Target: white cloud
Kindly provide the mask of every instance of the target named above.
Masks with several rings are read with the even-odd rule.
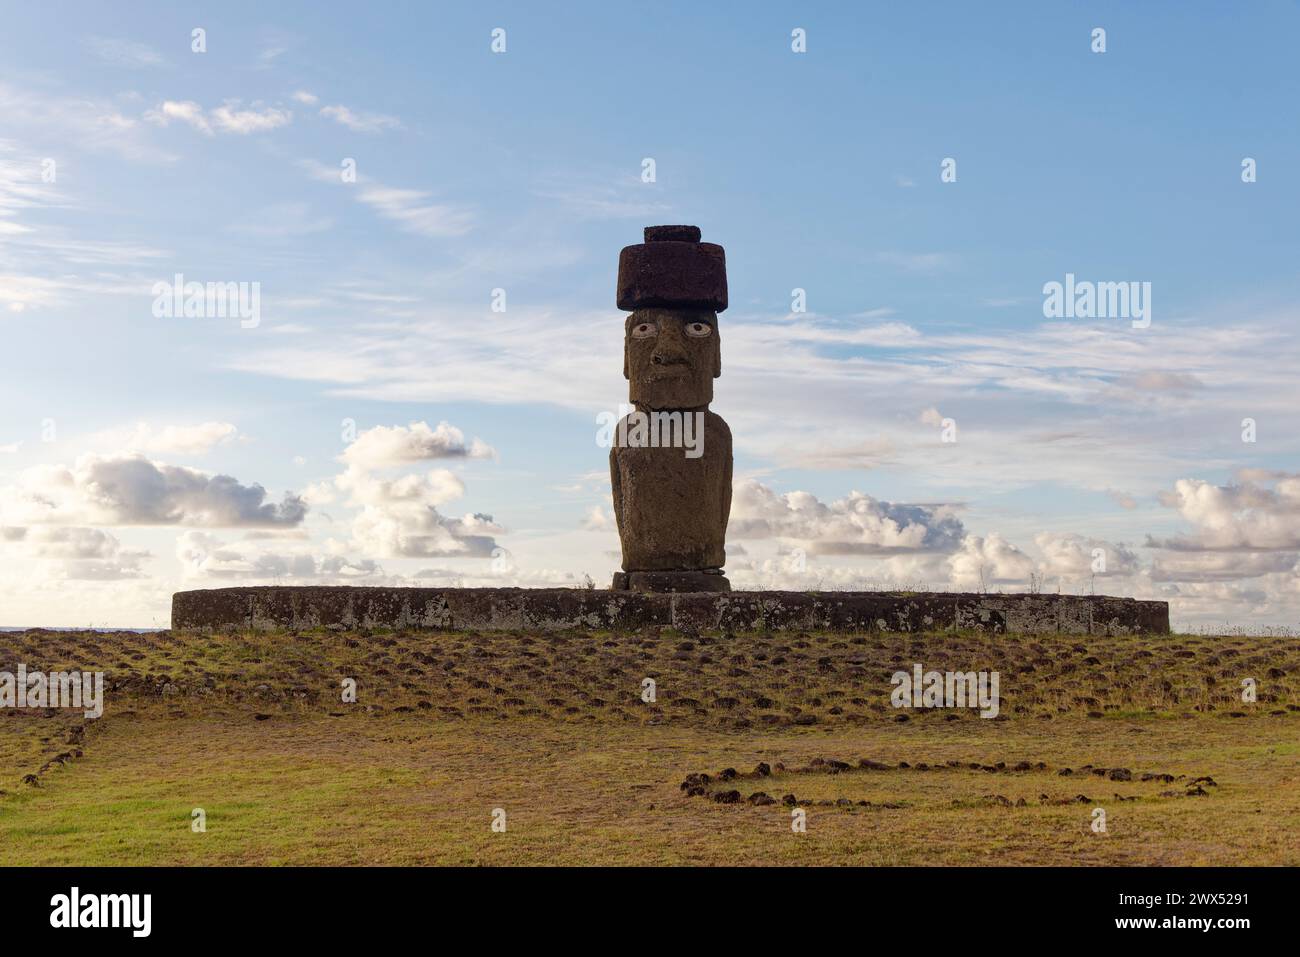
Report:
[[[462,431],[443,421],[434,429],[424,422],[413,422],[406,426],[378,426],[360,433],[338,458],[347,468],[330,482],[309,486],[303,497],[312,504],[328,504],[341,492],[347,505],[361,510],[352,521],[353,546],[364,555],[383,557],[490,557],[497,546],[494,536],[505,531],[489,515],[471,512],[458,519],[441,514],[438,508],[463,496],[466,488],[460,477],[445,468],[387,478],[379,473],[420,462],[490,458],[496,453],[478,438],[467,443]]]
[[[145,120],[160,126],[167,126],[173,121],[182,122],[207,135],[212,135],[216,132],[225,132],[244,135],[269,131],[289,124],[292,120],[292,112],[277,107],[263,106],[256,103],[247,108],[241,108],[239,100],[229,100],[217,107],[207,111],[196,101],[178,101],[166,100],[144,114]]]
[[[382,569],[376,562],[366,559],[350,559],[340,555],[319,555],[303,550],[283,552],[271,551],[246,545],[230,545],[212,535],[196,531],[188,531],[177,537],[176,556],[181,564],[183,577],[187,579],[204,579],[277,582],[283,579],[311,579],[313,583],[350,582],[382,576]]]
[[[352,531],[355,544],[362,553],[388,557],[442,557],[489,558],[497,546],[494,537],[505,530],[488,515],[474,512],[458,519],[441,515],[432,505],[417,501],[396,500],[379,505],[366,505],[354,521]]]
[[[297,496],[287,493],[280,504],[266,501],[268,493],[259,485],[243,485],[229,475],[212,475],[190,468],[156,462],[138,454],[122,454],[106,457],[88,453],[78,458],[74,466],[48,465],[35,466],[20,473],[17,484],[0,487],[0,522],[16,525],[43,524],[126,525],[188,525],[217,527],[296,526],[306,515],[306,504]]]
[[[1234,485],[1219,486],[1197,479],[1179,479],[1172,491],[1161,495],[1161,503],[1177,509],[1181,516],[1196,526],[1194,534],[1149,541],[1152,547],[1181,551],[1300,551],[1300,474],[1274,473],[1272,489],[1246,478]]]
[[[267,131],[289,124],[293,118],[289,111],[271,107],[258,110],[255,105],[247,109],[240,109],[237,101],[230,101],[212,110],[211,117],[218,129],[242,135]]]
[[[478,438],[466,445],[463,432],[443,420],[432,430],[425,421],[411,422],[408,426],[378,426],[362,432],[345,450],[340,459],[350,467],[365,470],[380,469],[433,459],[484,458],[493,456],[495,452]]]
[[[37,563],[42,577],[61,580],[97,580],[106,581],[146,577],[140,563],[151,556],[145,550],[125,549],[116,537],[99,529],[71,526],[43,526],[26,527],[0,526],[0,560],[17,559],[32,569],[32,563]]]
[[[985,589],[1003,585],[1026,586],[1035,570],[1034,561],[995,531],[985,536],[968,536],[961,542],[961,549],[947,559],[950,569],[950,582],[957,587],[968,589]]]
[[[1033,539],[1045,559],[1039,565],[1045,577],[1078,581],[1089,579],[1093,576],[1102,577],[1128,576],[1139,572],[1141,563],[1137,554],[1127,545],[1079,535],[1053,532],[1042,532]],[[1100,570],[1093,571],[1096,565]]]
[[[157,125],[166,126],[175,121],[186,123],[204,134],[212,135],[213,130],[202,106],[194,101],[168,101],[161,102],[156,108],[143,114],[146,120]]]
[[[195,455],[207,452],[216,446],[230,442],[238,431],[234,424],[212,421],[194,425],[172,425],[156,428],[143,421],[130,428],[105,431],[98,434],[95,440],[123,450],[159,454],[172,454]]]
[[[945,507],[890,504],[856,491],[830,503],[823,503],[809,492],[797,491],[780,494],[754,480],[744,479],[734,482],[729,537],[737,539],[780,538],[805,542],[810,554],[875,555],[908,552],[947,552],[958,546],[963,533],[962,523]]]
[[[329,105],[320,109],[320,115],[329,118],[355,132],[374,133],[400,128],[401,124],[398,118],[384,114],[356,112],[343,105]]]

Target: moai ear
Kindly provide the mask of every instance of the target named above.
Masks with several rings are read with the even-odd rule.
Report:
[[[721,375],[721,358],[720,341],[718,338],[716,324],[715,326],[714,336],[715,344],[715,354],[713,364],[713,369],[712,374],[713,378],[719,378]]]
[[[623,367],[623,373],[625,378],[630,380],[629,365],[629,355],[628,357],[629,348],[626,334],[625,337],[625,343]]]

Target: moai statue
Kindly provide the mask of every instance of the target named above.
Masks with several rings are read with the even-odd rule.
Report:
[[[723,573],[725,536],[732,495],[732,438],[726,422],[707,408],[713,397],[713,379],[721,376],[718,316],[727,306],[725,254],[722,246],[702,242],[698,226],[646,226],[643,244],[624,247],[619,260],[617,307],[626,311],[624,372],[634,410],[619,422],[610,456],[613,505],[622,547],[622,572],[614,575],[615,590],[695,592],[731,590]]]

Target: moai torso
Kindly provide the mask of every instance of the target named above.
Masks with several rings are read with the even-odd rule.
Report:
[[[680,447],[613,447],[610,458],[615,513],[622,543],[623,571],[698,571],[723,568],[725,561],[725,534],[730,508],[732,472],[732,438],[727,423],[715,413],[704,409],[696,420],[694,411],[687,412],[699,425],[691,426],[701,454],[690,459]],[[630,415],[620,423],[620,433],[632,433],[637,424]]]
[[[699,243],[699,230],[693,226],[647,227],[645,244],[625,248],[620,258],[618,306],[632,312],[625,323],[625,370],[634,411],[619,422],[610,456],[613,505],[622,545],[622,574],[615,576],[614,588],[643,591],[725,591],[725,534],[731,502],[732,438],[726,422],[708,408],[713,396],[712,380],[721,373],[717,313],[727,308],[725,262],[721,246]]]

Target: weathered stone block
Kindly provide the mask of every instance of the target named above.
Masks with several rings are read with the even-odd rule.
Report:
[[[172,627],[176,631],[304,630],[318,628],[364,632],[382,629],[483,630],[633,630],[671,625],[682,629],[871,632],[930,632],[963,629],[1025,634],[1112,634],[1169,633],[1168,603],[1101,596],[982,595],[947,593],[819,592],[655,592],[498,588],[460,589],[302,586],[298,587],[246,587],[179,592],[173,596]]]

